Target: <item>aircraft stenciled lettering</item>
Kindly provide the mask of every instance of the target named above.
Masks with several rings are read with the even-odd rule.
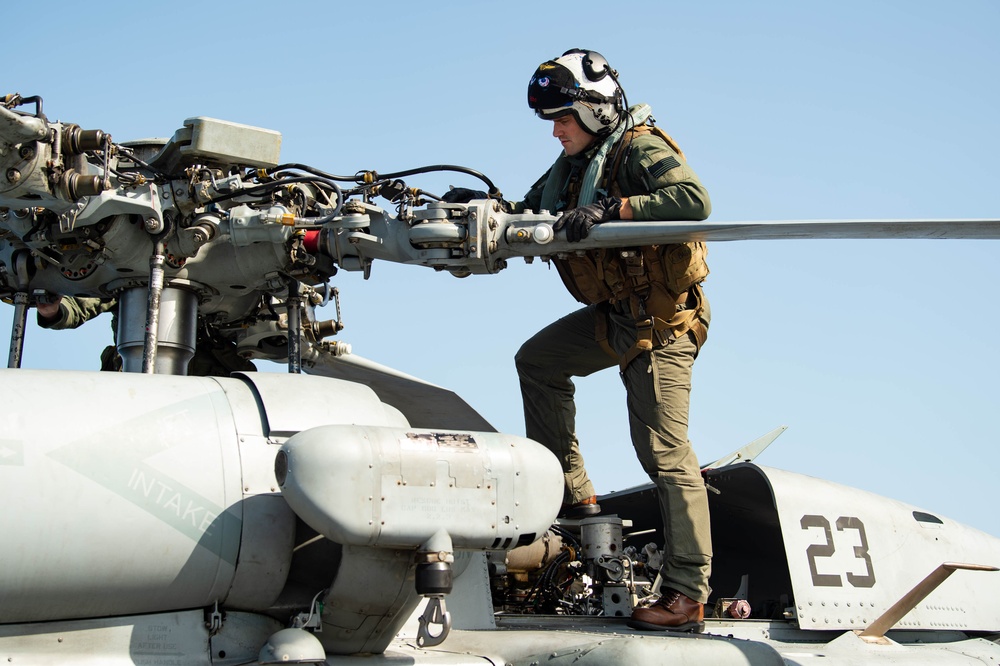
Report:
[[[159,666],[179,666],[184,663],[183,659],[184,655],[173,635],[171,628],[164,624],[147,625],[145,636],[137,626],[137,640],[132,645],[133,650],[142,658],[141,663]]]
[[[806,550],[813,585],[820,587],[843,587],[843,581],[839,573],[821,573],[818,560],[832,558],[837,551],[830,522],[825,516],[808,514],[800,518],[800,525],[805,531],[816,527],[824,531],[824,542],[810,545]],[[848,530],[856,531],[860,543],[853,546],[854,558],[864,562],[864,573],[859,574],[852,570],[845,571],[846,579],[851,586],[861,588],[872,588],[876,581],[864,524],[859,518],[840,516],[835,522],[838,533]]]
[[[821,558],[827,558],[832,556],[835,551],[830,524],[826,518],[816,515],[804,515],[800,521],[802,529],[823,528],[826,542],[822,544],[812,544],[806,549],[813,585],[822,586],[841,587],[842,583],[839,574],[822,574],[818,572],[816,559]]]
[[[850,529],[857,531],[861,544],[854,546],[854,554],[856,558],[864,561],[866,566],[864,575],[859,575],[849,571],[846,574],[848,582],[855,587],[869,588],[874,586],[875,580],[872,562],[868,549],[867,539],[863,523],[857,517],[839,517],[836,522],[837,530],[842,531]]]
[[[218,515],[210,511],[205,507],[191,500],[185,500],[179,492],[154,477],[149,477],[141,470],[137,468],[133,470],[127,485],[129,489],[138,491],[143,497],[153,502],[156,506],[173,513],[183,522],[200,531],[210,535],[209,529]]]
[[[73,442],[49,452],[48,456],[128,501],[152,517],[163,522],[203,547],[218,554],[227,562],[235,562],[238,552],[238,543],[231,543],[223,538],[226,534],[239,534],[241,520],[238,515],[228,511],[198,484],[187,484],[145,461],[148,457],[162,453],[165,447],[162,441],[152,438],[141,447],[107,449],[99,439],[87,439]]]

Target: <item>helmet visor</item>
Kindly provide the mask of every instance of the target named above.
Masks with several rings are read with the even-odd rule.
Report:
[[[539,66],[529,83],[528,90],[528,106],[532,109],[538,111],[544,110],[550,111],[570,106],[578,96],[579,84],[570,70],[564,66],[553,61],[549,61]]]

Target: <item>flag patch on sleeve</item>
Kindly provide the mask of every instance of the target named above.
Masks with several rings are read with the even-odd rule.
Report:
[[[647,171],[653,179],[658,179],[672,169],[682,166],[681,163],[672,154],[647,167]]]

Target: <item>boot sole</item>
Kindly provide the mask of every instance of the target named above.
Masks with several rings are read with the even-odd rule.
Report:
[[[704,622],[690,622],[675,626],[668,626],[660,625],[634,620],[629,620],[627,624],[631,628],[644,631],[654,631],[678,633],[703,633],[705,626]]]
[[[591,504],[565,510],[557,518],[571,520],[578,520],[598,515],[601,513],[601,508],[599,504]]]

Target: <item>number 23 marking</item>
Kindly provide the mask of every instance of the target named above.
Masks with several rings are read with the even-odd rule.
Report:
[[[814,586],[843,587],[840,574],[824,574],[818,573],[817,559],[832,557],[835,552],[835,547],[830,523],[823,515],[804,515],[800,521],[801,529],[820,528],[824,530],[825,544],[811,544],[806,551],[811,575]],[[836,520],[837,531],[857,530],[861,544],[854,547],[854,557],[865,562],[865,573],[861,575],[846,571],[847,581],[854,587],[871,588],[875,583],[875,577],[864,526],[859,518],[842,516]]]

